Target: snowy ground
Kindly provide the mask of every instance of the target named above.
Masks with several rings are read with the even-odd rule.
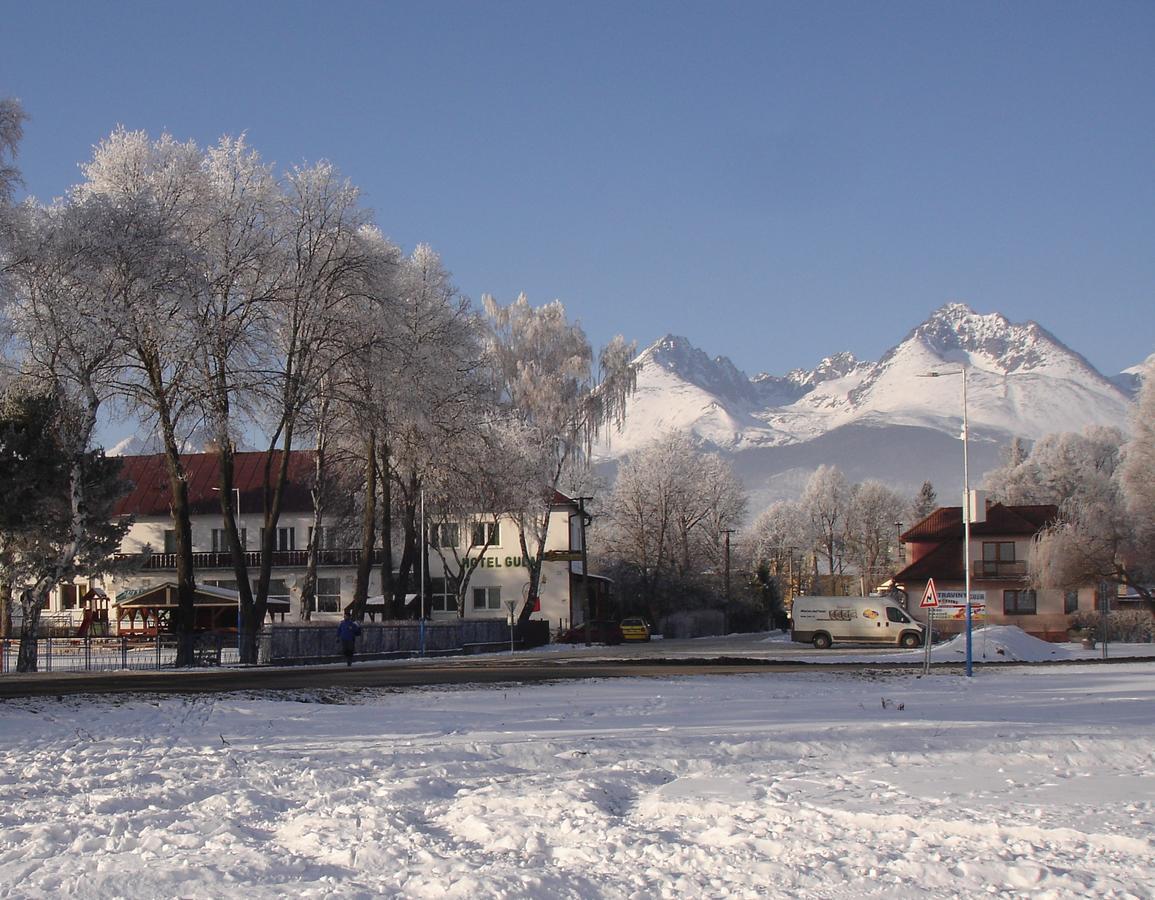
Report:
[[[1155,663],[1131,662],[1100,666],[984,667],[974,679],[945,674],[858,675],[835,672],[591,681],[535,686],[169,698],[102,697],[0,702],[0,897],[612,897],[890,897],[1006,895],[1152,897],[1155,872]]]

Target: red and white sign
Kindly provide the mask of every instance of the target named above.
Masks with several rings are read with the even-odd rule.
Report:
[[[938,595],[932,578],[928,580],[919,608],[937,608],[939,605]]]

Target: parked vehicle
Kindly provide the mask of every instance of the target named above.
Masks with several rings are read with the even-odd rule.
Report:
[[[924,626],[911,618],[905,610],[889,597],[854,597],[800,596],[795,598],[792,610],[792,641],[810,643],[819,649],[827,649],[835,642],[883,644],[910,648],[921,647],[924,637]]]
[[[638,617],[630,617],[622,620],[620,626],[623,641],[649,641],[651,638],[651,628],[648,622],[644,618]]]
[[[623,638],[622,631],[618,623],[612,621],[590,620],[588,631],[586,624],[576,625],[560,633],[557,638],[557,643],[569,643],[573,644],[589,642],[611,645],[621,644]]]

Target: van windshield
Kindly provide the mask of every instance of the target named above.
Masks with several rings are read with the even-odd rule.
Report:
[[[890,622],[899,623],[910,623],[911,619],[898,608],[888,606],[886,609],[887,617]]]

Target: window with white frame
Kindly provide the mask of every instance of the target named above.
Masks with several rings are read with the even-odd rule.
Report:
[[[473,524],[471,546],[478,547],[487,546],[494,547],[500,545],[500,530],[499,523],[495,522],[480,522]]]
[[[295,527],[278,527],[276,530],[276,536],[273,549],[275,551],[291,551],[295,550]],[[261,528],[262,546],[264,542],[265,529]]]
[[[316,584],[316,609],[320,612],[339,612],[341,605],[341,581],[339,577],[329,577],[327,578],[318,578]]]
[[[80,600],[88,590],[87,584],[81,583],[64,583],[59,585],[60,607],[63,610],[76,609],[81,607]]]
[[[453,548],[458,547],[460,542],[459,525],[455,523],[440,523],[430,526],[430,547]]]
[[[472,592],[473,594],[473,610],[501,610],[501,595],[499,586],[492,587],[475,587]]]
[[[227,530],[222,528],[213,528],[211,531],[211,542],[212,552],[217,553],[231,552]],[[242,549],[247,549],[247,529],[240,527],[239,532]]]
[[[431,611],[436,612],[456,612],[456,602],[449,586],[448,579],[435,577],[430,579],[431,587]]]

